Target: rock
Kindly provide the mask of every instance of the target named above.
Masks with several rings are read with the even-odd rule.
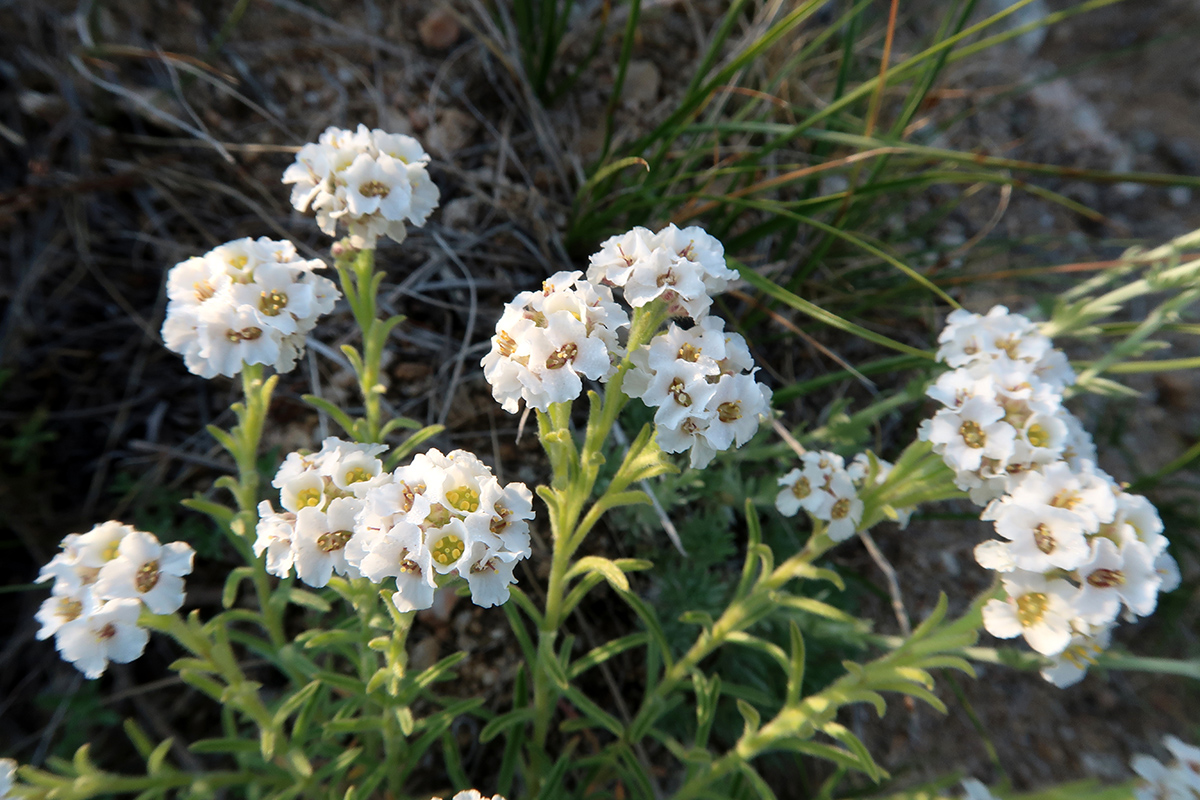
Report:
[[[455,108],[448,108],[438,114],[437,122],[430,127],[428,138],[429,148],[432,153],[441,157],[447,157],[466,146],[470,142],[477,127],[477,121],[467,113]]]
[[[461,27],[452,12],[445,8],[436,8],[425,15],[418,25],[418,31],[421,42],[426,47],[433,50],[446,50],[457,42],[461,34]]]
[[[661,75],[656,65],[648,60],[631,60],[627,68],[622,97],[623,103],[632,108],[639,108],[649,106],[657,100],[661,82]]]

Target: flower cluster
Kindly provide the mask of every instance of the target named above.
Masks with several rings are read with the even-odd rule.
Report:
[[[689,451],[692,468],[704,468],[716,454],[735,444],[740,447],[754,435],[758,428],[760,416],[769,412],[771,391],[755,379],[756,368],[746,343],[740,333],[724,331],[724,321],[717,316],[704,316],[686,331],[672,322],[665,331],[631,354],[632,367],[624,379],[623,389],[628,396],[638,398],[654,409],[658,444],[666,452]]]
[[[955,472],[955,483],[985,508],[980,518],[993,522],[999,538],[975,548],[980,565],[1000,572],[1007,599],[992,599],[984,608],[984,628],[1001,639],[1023,636],[1033,649],[1051,659],[1042,676],[1061,687],[1079,681],[1097,652],[1104,649],[1122,608],[1129,619],[1153,613],[1159,592],[1172,590],[1179,582],[1178,568],[1168,552],[1161,519],[1146,498],[1128,493],[1094,464],[1095,448],[1079,421],[1062,406],[1062,391],[1075,380],[1065,356],[1028,319],[999,306],[982,316],[959,310],[950,315],[937,357],[955,369],[942,375],[926,393],[946,406],[922,426],[921,435]]]
[[[105,670],[109,661],[126,664],[141,656],[148,640],[148,632],[138,626],[138,617],[143,605],[154,614],[171,614],[180,608],[184,599],[184,576],[191,573],[194,550],[182,541],[162,545],[155,536],[116,521],[99,524],[85,534],[68,534],[61,543],[61,551],[39,572],[38,583],[53,580],[50,598],[43,602],[35,617],[41,624],[38,640],[54,636],[58,652],[89,678],[98,678]]]
[[[291,370],[304,349],[305,336],[314,328],[319,317],[330,312],[341,293],[331,281],[313,272],[325,266],[320,260],[300,260],[292,243],[264,238],[245,238],[224,244],[199,257],[190,258],[170,269],[167,282],[168,306],[161,334],[167,348],[183,356],[188,370],[207,379],[219,375],[234,377],[245,364],[267,364],[282,372]]]
[[[280,490],[283,512],[275,512],[268,500],[260,504],[255,553],[266,556],[267,571],[285,578],[293,568],[300,579],[312,586],[325,586],[334,573],[352,578],[365,577],[377,584],[394,577],[397,589],[392,600],[401,612],[431,607],[438,575],[456,573],[467,581],[474,602],[483,607],[506,603],[516,563],[531,554],[528,521],[533,518],[531,492],[521,482],[501,486],[486,465],[467,451],[457,450],[445,455],[435,449],[415,457],[409,465],[385,473],[378,456],[387,446],[356,444],[329,437],[317,454],[290,453],[272,483]]]
[[[496,326],[491,349],[481,362],[495,398],[508,413],[516,413],[521,398],[531,408],[546,411],[551,403],[571,401],[582,392],[582,377],[603,381],[611,377],[624,353],[618,339],[618,331],[629,324],[629,317],[613,300],[610,289],[585,281],[580,271],[557,273],[544,282],[541,290],[521,292],[507,306]]]
[[[14,787],[17,765],[15,760],[7,758],[0,758],[0,800],[4,800],[11,796],[11,791]]]
[[[626,233],[606,240],[599,251],[591,256],[587,277],[593,283],[622,287],[626,301],[632,308],[639,308],[655,300],[663,300],[672,316],[687,316],[698,320],[708,312],[713,295],[721,293],[738,274],[726,266],[722,243],[699,227],[678,228],[672,223],[657,233],[638,226]]]
[[[813,517],[828,524],[826,531],[834,542],[846,541],[859,530],[865,504],[858,496],[871,479],[872,457],[864,453],[857,454],[848,466],[841,456],[828,451],[808,451],[801,456],[802,466],[794,469],[778,479],[778,485],[783,487],[775,499],[776,508],[785,516],[795,516],[802,508]],[[874,457],[875,469],[873,482],[877,485],[885,482],[892,469],[892,464]],[[897,509],[897,516],[902,527],[907,526],[913,508]]]
[[[1135,755],[1131,761],[1131,767],[1140,779],[1133,795],[1139,800],[1194,800],[1200,796],[1200,748],[1188,745],[1174,736],[1166,735],[1164,739],[1164,744],[1175,760],[1169,764],[1164,764],[1154,757],[1143,754]]]
[[[503,796],[496,794],[489,798],[485,797],[476,789],[462,790],[453,796],[452,800],[506,800]],[[430,799],[433,800],[442,800],[438,796]]]
[[[945,407],[920,426],[920,439],[932,442],[933,448],[955,472],[958,487],[969,491],[973,501],[980,505],[1005,494],[1018,476],[1061,460],[1075,466],[1080,460],[1094,460],[1094,448],[1089,435],[1062,404],[1063,389],[1074,383],[1075,377],[1065,355],[1026,318],[997,305],[984,317],[961,309],[951,314],[939,339],[938,359],[955,369],[943,374],[926,393]]]
[[[333,237],[340,220],[346,224],[353,248],[373,249],[379,236],[384,235],[400,243],[407,235],[405,221],[420,227],[439,203],[440,193],[428,174],[426,166],[430,158],[417,140],[407,135],[387,133],[379,129],[371,130],[360,124],[355,132],[330,126],[321,134],[317,142],[304,145],[284,174],[283,183],[294,184],[290,202],[301,212],[314,210],[320,230]]]

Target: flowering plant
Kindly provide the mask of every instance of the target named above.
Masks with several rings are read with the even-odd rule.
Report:
[[[773,418],[772,397],[746,339],[715,311],[714,298],[739,276],[720,241],[699,227],[636,228],[603,242],[584,270],[556,272],[506,305],[479,366],[503,410],[534,415],[550,478],[541,486],[502,481],[475,453],[417,448],[441,431],[402,417],[385,418],[379,375],[387,339],[402,318],[377,319],[379,236],[403,242],[408,224],[421,225],[439,201],[422,147],[410,137],[360,128],[327,130],[283,175],[298,211],[315,211],[320,229],[331,235],[344,223],[350,236],[332,247],[340,290],[286,242],[242,239],[178,264],[169,274],[164,342],[200,377],[241,376],[244,395],[232,429],[209,428],[238,469],[216,483],[230,498],[197,495],[187,505],[208,515],[244,560],[225,581],[221,613],[180,615],[194,551],[113,520],[67,538],[37,580],[54,583],[37,617],[61,654],[89,678],[141,655],[151,631],[168,634],[185,653],[172,666],[182,681],[222,706],[223,736],[192,743],[191,750],[221,758],[220,770],[183,770],[167,762],[171,741],[156,743],[132,720],[125,731],[146,762],[145,774],[116,774],[97,767],[86,749],[46,770],[0,762],[0,797],[207,796],[227,787],[260,798],[409,796],[415,774],[440,770],[460,800],[482,800],[479,784],[516,797],[771,797],[759,757],[779,751],[816,758],[880,782],[887,774],[838,712],[860,702],[886,713],[885,691],[946,708],[933,690],[935,670],[974,671],[970,661],[1001,658],[975,644],[982,629],[1002,639],[1022,636],[1039,656],[1026,658],[1060,687],[1076,682],[1107,645],[1118,616],[1145,617],[1180,579],[1156,510],[1096,467],[1096,445],[1063,403],[1069,390],[1102,387],[1101,371],[1145,342],[1150,323],[1078,375],[1050,338],[1083,330],[1133,298],[1168,291],[1165,309],[1196,300],[1200,261],[1173,263],[1188,241],[1143,258],[1147,277],[1061,306],[1042,326],[999,305],[985,315],[952,311],[932,359],[949,366],[925,391],[939,407],[891,464],[873,453],[796,447],[795,459],[779,475],[775,508],[786,518],[805,512],[812,525],[804,546],[777,554],[766,542],[753,498],[745,503],[745,563],[721,612],[689,611],[681,622],[700,628],[683,649],[671,645],[659,612],[629,576],[653,568],[649,560],[609,557],[586,545],[604,518],[656,502],[650,480],[686,469],[703,470],[726,452],[749,446]],[[855,619],[827,600],[844,579],[821,560],[832,549],[890,520],[906,528],[919,506],[951,498],[972,501],[1001,538],[978,545],[977,560],[999,580],[953,619],[946,597],[913,629],[901,613],[901,636],[873,638],[877,652],[819,687],[806,680],[806,643],[798,619],[813,616],[853,625]],[[358,379],[362,414],[310,397],[343,431],[284,457],[267,491],[256,463],[278,374],[292,369],[319,320],[343,297],[361,331],[362,346],[343,349]],[[521,657],[506,710],[438,690],[469,658],[463,651],[417,668],[406,644],[416,616],[451,591],[505,615]],[[638,629],[577,650],[571,616],[601,584],[638,620]],[[756,693],[711,669],[710,657],[725,649],[758,654],[782,677],[779,697]],[[585,689],[586,676],[639,653],[640,691],[608,707]],[[493,768],[468,776],[453,725],[475,719],[480,744],[504,737]],[[1187,772],[1136,761],[1147,786],[1196,788]],[[263,681],[248,676],[242,655],[253,654],[270,669]],[[741,733],[716,733],[727,710],[742,717]],[[1196,762],[1194,748],[1167,742],[1181,764]],[[624,444],[622,424],[638,413],[645,422]],[[674,763],[665,773],[650,766],[649,749]],[[969,798],[993,796],[979,781],[966,781]],[[773,620],[785,622],[782,641],[764,631]],[[533,547],[538,531],[549,532],[549,547]]]

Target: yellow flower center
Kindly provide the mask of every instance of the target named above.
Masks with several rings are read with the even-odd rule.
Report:
[[[262,291],[260,299],[260,309],[266,316],[276,316],[287,306],[288,300],[288,295],[278,290]]]
[[[111,561],[118,556],[119,550],[120,540],[113,540],[105,547],[101,554],[102,561]]]
[[[1110,588],[1123,585],[1126,581],[1122,571],[1103,568],[1094,571],[1087,577],[1087,583],[1092,586],[1099,588]]]
[[[844,518],[849,514],[851,506],[851,500],[848,498],[839,498],[834,504],[830,511],[831,520],[839,520]]]
[[[1049,605],[1049,596],[1041,592],[1029,592],[1015,599],[1017,608],[1016,614],[1019,622],[1023,627],[1028,628],[1040,622],[1044,617]]]
[[[148,592],[156,586],[159,580],[160,575],[159,568],[159,562],[155,560],[145,563],[140,567],[135,575],[134,581],[135,587],[139,593],[144,593]]]
[[[689,394],[684,391],[685,383],[679,378],[675,378],[669,386],[667,391],[678,405],[689,408],[693,401]]]
[[[431,551],[433,559],[442,566],[446,566],[458,560],[462,556],[465,546],[463,540],[452,534],[447,534],[437,541]]]
[[[371,180],[363,183],[359,188],[359,193],[365,197],[386,197],[390,194],[391,188],[387,184],[375,180]]]
[[[576,344],[572,343],[568,343],[563,345],[553,352],[546,360],[546,369],[558,369],[573,361],[576,357],[578,353],[578,348]]]
[[[317,488],[309,488],[300,491],[297,495],[297,500],[298,504],[301,508],[306,507],[314,507],[320,504],[322,497],[322,491]]]
[[[455,489],[452,489],[446,492],[446,499],[455,509],[467,513],[471,513],[477,511],[479,507],[479,492],[466,486],[461,486]]]
[[[503,357],[511,357],[515,351],[517,343],[507,332],[501,331],[496,335],[495,343],[498,351]]]
[[[740,419],[742,415],[739,403],[735,401],[722,403],[718,406],[718,417],[721,422],[730,423]]]
[[[1041,425],[1035,424],[1029,427],[1027,434],[1028,443],[1035,447],[1044,447],[1048,445],[1050,440],[1049,434]]]
[[[700,351],[690,343],[685,342],[680,348],[677,354],[677,359],[693,363],[697,361],[700,355]]]
[[[1056,548],[1056,543],[1054,537],[1047,526],[1043,523],[1039,523],[1033,530],[1034,543],[1038,549],[1045,554],[1051,554]]]
[[[60,597],[56,614],[66,622],[72,621],[81,615],[83,607],[82,602],[66,597]]]
[[[802,476],[791,488],[792,494],[798,499],[803,499],[809,496],[812,490],[811,485],[807,477]]]
[[[200,302],[204,302],[213,297],[215,293],[215,289],[208,280],[204,280],[193,283],[193,288],[196,299]]]
[[[227,340],[235,344],[245,341],[254,341],[261,337],[263,331],[257,327],[251,326],[239,331],[231,329],[227,330],[225,335]]]
[[[229,259],[229,264],[236,269],[243,269],[248,262],[248,257],[244,255],[239,255]]]
[[[350,484],[369,480],[372,476],[368,470],[361,466],[357,466],[348,470],[345,474],[345,483]]]
[[[108,623],[95,633],[96,638],[101,641],[113,638],[117,633],[115,625],[112,623]]]
[[[321,534],[317,539],[317,547],[323,552],[328,553],[337,551],[343,549],[353,535],[352,531],[345,530],[328,532]]]
[[[974,449],[978,449],[985,446],[987,438],[979,424],[970,420],[964,422],[960,428],[960,435],[967,446]]]

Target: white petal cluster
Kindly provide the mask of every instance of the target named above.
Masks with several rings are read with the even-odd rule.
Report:
[[[1164,744],[1173,757],[1173,761],[1166,764],[1151,756],[1143,754],[1135,755],[1131,760],[1131,767],[1139,777],[1134,793],[1137,800],[1195,800],[1200,797],[1200,748],[1189,745],[1174,736],[1166,735],[1164,739]]]
[[[587,282],[580,271],[564,272],[551,276],[538,291],[521,292],[507,306],[496,326],[491,349],[480,362],[495,398],[508,413],[516,413],[522,398],[529,407],[545,412],[551,403],[571,401],[582,392],[582,378],[604,381],[611,377],[624,354],[617,333],[629,324],[629,317],[613,299],[610,289]]]
[[[939,339],[938,359],[955,369],[942,375],[926,394],[945,406],[921,426],[919,437],[932,443],[934,449],[956,473],[956,482],[979,506],[1005,494],[1013,481],[1025,472],[1039,472],[1045,465],[1063,460],[1073,465],[1084,459],[1094,460],[1094,447],[1089,435],[1062,403],[1062,390],[1076,379],[1065,356],[1027,318],[996,305],[985,317],[961,309],[952,313]]]
[[[923,425],[920,434],[956,473],[956,483],[984,508],[981,519],[993,522],[998,539],[983,542],[974,552],[980,565],[1001,573],[1006,599],[991,599],[983,611],[985,629],[999,638],[1023,637],[1032,648],[1049,659],[1042,676],[1061,687],[1080,681],[1096,654],[1108,646],[1112,627],[1121,615],[1130,620],[1153,613],[1159,592],[1172,591],[1179,583],[1178,567],[1168,553],[1160,516],[1146,498],[1128,493],[1094,464],[1095,448],[1080,422],[1062,406],[1062,391],[1075,380],[1065,356],[1026,318],[997,305],[985,317],[961,310],[950,314],[937,357],[952,367],[926,393],[945,407]]]
[[[462,790],[453,796],[452,800],[506,800],[503,796],[496,794],[489,798],[485,797],[476,789]],[[430,800],[443,800],[438,797],[434,797]]]
[[[828,451],[808,451],[801,456],[801,465],[778,479],[778,485],[783,487],[776,497],[775,506],[785,516],[795,516],[802,508],[815,519],[827,522],[827,534],[836,542],[846,541],[860,529],[864,505],[858,494],[870,483],[883,484],[893,467],[889,462],[875,458],[875,471],[872,479],[872,457],[864,453],[858,454],[848,466],[842,456]],[[897,509],[901,526],[906,526],[913,509]]]
[[[990,790],[987,786],[978,780],[973,778],[966,778],[962,780],[962,785],[965,792],[962,800],[1000,800]]]
[[[334,573],[381,583],[393,578],[397,587],[392,600],[401,612],[431,607],[438,576],[454,573],[467,580],[473,601],[484,608],[507,602],[516,563],[531,553],[528,520],[533,519],[532,494],[521,482],[501,486],[488,467],[469,451],[457,450],[445,455],[436,449],[416,456],[410,464],[386,473],[378,456],[386,446],[354,444],[330,437],[316,455],[290,454],[273,482],[281,493],[282,512],[274,512],[269,502],[260,504],[255,553],[266,557],[267,570],[284,578],[294,568],[302,582],[324,587]]]
[[[293,185],[291,203],[300,212],[314,210],[320,230],[333,237],[340,222],[346,225],[353,248],[373,249],[379,236],[383,235],[401,243],[406,237],[406,222],[421,227],[438,204],[440,195],[426,168],[430,158],[418,141],[410,136],[369,129],[360,124],[355,132],[330,126],[321,134],[317,142],[303,145],[294,163],[284,172],[283,183]]]
[[[665,302],[672,315],[700,319],[709,311],[713,295],[723,292],[737,274],[726,265],[722,243],[699,227],[678,228],[672,224],[656,233],[638,226],[626,233],[606,240],[599,251],[591,256],[587,277],[593,283],[623,287],[625,301],[634,309],[660,299]]]
[[[89,678],[99,678],[109,662],[128,663],[141,656],[148,640],[148,632],[136,624],[143,605],[156,615],[177,612],[184,600],[184,576],[191,573],[194,550],[184,542],[161,544],[155,536],[116,521],[108,521],[83,534],[68,534],[61,543],[61,550],[40,572],[36,582],[53,581],[50,597],[42,604],[35,617],[42,625],[36,637],[44,639],[54,636],[58,652]]]
[[[625,377],[623,388],[627,396],[639,398],[655,410],[656,435],[659,446],[666,452],[690,452],[690,463],[693,468],[705,468],[718,451],[741,446],[756,434],[761,417],[769,413],[771,390],[755,379],[756,367],[743,337],[738,332],[725,332],[723,319],[706,314],[686,330],[672,322],[665,331],[631,354],[632,367]]]
[[[14,787],[17,767],[17,762],[9,758],[0,758],[0,800],[5,800],[12,796],[11,792]]]
[[[206,378],[237,375],[245,364],[266,364],[283,373],[292,369],[304,349],[305,338],[321,315],[329,313],[341,294],[333,282],[313,272],[325,266],[322,261],[300,259],[292,243],[264,238],[235,240],[180,263],[169,271],[167,283],[168,307],[161,334],[167,348],[182,355],[189,371]]]

